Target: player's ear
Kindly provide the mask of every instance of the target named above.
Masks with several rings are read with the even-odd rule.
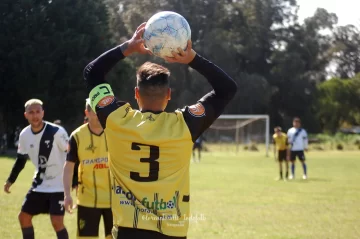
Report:
[[[27,119],[27,114],[25,110],[24,115],[25,119]]]
[[[139,89],[140,88],[136,87],[134,88],[135,96],[134,96],[137,101],[139,98]]]
[[[167,100],[171,100],[171,88],[168,88],[167,93]]]

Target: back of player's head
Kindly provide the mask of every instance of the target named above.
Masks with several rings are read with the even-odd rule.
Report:
[[[162,98],[166,97],[169,86],[169,81],[170,71],[166,68],[160,65],[151,62],[147,62],[141,65],[137,71],[137,85],[139,92],[142,97],[153,98],[157,99],[158,98]]]
[[[41,100],[33,98],[33,99],[28,100],[25,104],[24,106],[25,108],[25,112],[29,106],[36,105],[41,105],[39,106],[43,107],[43,102]]]
[[[88,97],[85,101],[85,110],[89,112],[91,112],[92,111],[90,103],[90,99]]]

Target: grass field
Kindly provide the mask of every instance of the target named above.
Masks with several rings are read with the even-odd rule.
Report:
[[[188,239],[231,239],[235,238],[256,239],[356,239],[360,238],[360,155],[357,151],[343,152],[328,151],[330,152],[311,152],[307,154],[308,161],[309,179],[305,181],[300,179],[303,171],[298,163],[297,171],[297,179],[287,182],[273,180],[278,174],[277,165],[272,158],[265,158],[262,153],[242,153],[238,155],[221,153],[208,153],[204,154],[202,163],[191,164],[191,201],[192,215],[202,218],[191,221]],[[4,192],[0,192],[0,238],[21,238],[17,217],[24,197],[30,185],[33,169],[32,163],[28,162],[25,168],[12,188],[12,193],[6,196]],[[41,239],[56,238],[47,215],[42,215],[34,218],[34,223],[36,238]],[[6,158],[0,158],[0,181],[5,182],[14,161]],[[71,239],[76,237],[76,215],[66,215],[65,220]]]

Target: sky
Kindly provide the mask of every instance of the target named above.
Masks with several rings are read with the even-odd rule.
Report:
[[[301,23],[305,18],[312,16],[318,7],[325,8],[329,12],[335,13],[338,17],[338,25],[343,25],[352,24],[360,28],[360,0],[297,0],[297,4],[300,6],[298,15]]]

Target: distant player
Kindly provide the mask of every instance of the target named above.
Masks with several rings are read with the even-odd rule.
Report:
[[[295,161],[297,157],[300,161],[303,167],[303,179],[307,179],[307,167],[305,163],[305,155],[304,151],[307,151],[308,145],[308,140],[307,133],[305,129],[301,128],[301,122],[300,118],[296,117],[293,120],[293,127],[288,130],[287,134],[289,142],[291,149],[290,155],[291,165],[291,174],[289,178],[289,179],[293,179],[295,176]]]
[[[203,148],[204,135],[200,135],[196,140],[193,146],[193,159],[195,163],[196,161],[195,150],[198,150],[198,162],[200,162],[201,158],[201,152]]]
[[[137,74],[137,85],[135,89],[135,96],[140,110],[135,110],[127,103],[116,100],[110,85],[105,82],[105,76],[120,60],[135,53],[141,53],[145,54],[149,52],[144,46],[142,37],[146,23],[140,25],[131,39],[119,46],[105,52],[87,66],[84,71],[84,77],[88,87],[92,108],[96,113],[105,131],[109,150],[109,165],[112,176],[112,208],[114,220],[113,238],[120,239],[124,238],[139,239],[185,239],[188,231],[190,210],[190,198],[189,171],[193,142],[218,118],[237,91],[237,84],[221,69],[192,50],[190,40],[185,52],[180,49],[178,54],[173,51],[173,58],[167,58],[167,61],[181,63],[187,65],[206,77],[213,89],[192,106],[188,106],[174,112],[164,112],[172,94],[169,84],[169,70],[161,65],[148,62],[139,67]]]
[[[62,126],[62,121],[59,119],[58,119],[53,122],[53,123],[57,125]]]
[[[288,170],[289,168],[287,159],[289,154],[288,141],[287,134],[283,133],[281,127],[280,128],[279,126],[274,128],[273,142],[274,144],[274,154],[279,163],[280,176],[277,180],[286,180],[288,177]],[[285,178],[283,176],[283,170],[282,163],[285,162],[286,171]]]
[[[8,146],[8,142],[7,133],[3,133],[1,137],[0,146],[1,144],[1,152],[2,154],[6,154]]]
[[[76,163],[79,164],[78,172],[76,172],[78,180],[77,197],[77,238],[99,238],[99,225],[101,217],[103,217],[106,238],[112,238],[111,231],[113,225],[113,221],[111,209],[111,190],[106,137],[98,119],[96,115],[92,110],[89,103],[89,99],[86,99],[85,112],[88,119],[88,123],[81,126],[72,132],[69,142],[69,150],[64,169],[64,189],[65,197],[64,202],[66,210],[71,213],[73,208],[73,201],[71,195],[72,180]]]
[[[19,141],[19,137],[21,132],[21,128],[19,127],[20,126],[16,127],[14,134],[14,144],[15,148],[18,148]]]
[[[66,153],[68,142],[68,134],[63,128],[43,120],[44,113],[42,100],[32,99],[25,103],[25,112],[24,114],[30,125],[26,127],[20,132],[19,143],[16,160],[9,177],[4,186],[4,192],[10,193],[9,189],[16,180],[19,174],[24,167],[28,158],[30,158],[36,169],[35,174],[31,188],[27,194],[18,217],[22,229],[23,239],[34,239],[34,229],[32,223],[33,216],[44,213],[50,215],[50,219],[58,239],[68,239],[68,233],[63,223],[64,213],[64,197],[62,177],[63,167],[66,157]]]

